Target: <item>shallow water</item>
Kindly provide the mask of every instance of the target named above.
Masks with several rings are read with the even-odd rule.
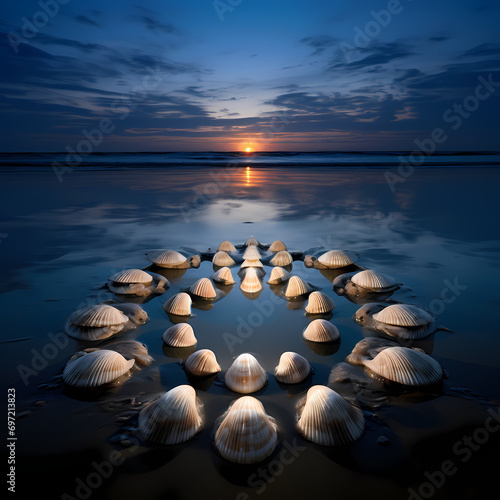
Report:
[[[490,432],[480,445],[475,442],[469,457],[462,439],[482,428],[489,417],[488,404],[496,409],[499,402],[500,344],[497,321],[500,303],[498,298],[500,238],[498,232],[500,168],[419,169],[391,192],[382,169],[296,168],[292,169],[244,167],[95,170],[91,172],[67,171],[60,182],[51,168],[20,174],[4,169],[0,175],[2,208],[0,227],[2,328],[2,379],[17,391],[16,470],[18,492],[45,491],[52,499],[67,495],[92,498],[277,498],[309,495],[321,498],[409,498],[411,487],[425,497],[429,476],[450,459],[457,468],[440,487],[430,485],[434,498],[472,498],[492,484],[500,433]],[[395,395],[379,407],[364,407],[368,429],[357,443],[338,449],[327,449],[305,441],[295,430],[295,404],[310,385],[326,384],[332,367],[343,361],[360,339],[373,334],[351,320],[358,306],[332,291],[333,274],[305,268],[301,261],[294,261],[293,272],[327,293],[337,303],[331,320],[341,331],[341,343],[322,350],[302,340],[301,332],[309,322],[301,304],[293,309],[265,283],[272,269],[267,266],[263,292],[253,301],[241,293],[235,267],[236,284],[209,310],[193,309],[195,316],[189,320],[198,339],[197,348],[211,348],[225,371],[238,354],[248,351],[257,357],[270,376],[267,386],[256,394],[281,427],[281,443],[270,459],[254,466],[239,467],[224,462],[211,447],[214,423],[237,395],[225,388],[218,379],[194,383],[205,412],[205,429],[194,439],[176,447],[152,447],[137,439],[132,427],[123,424],[118,415],[141,408],[139,403],[180,384],[189,383],[180,361],[187,354],[162,348],[161,334],[172,324],[161,307],[168,297],[214,271],[210,261],[183,273],[165,273],[172,283],[167,292],[142,304],[151,319],[146,325],[120,335],[118,339],[136,339],[147,345],[156,361],[113,390],[84,398],[64,391],[57,380],[70,356],[82,346],[61,334],[66,318],[77,308],[113,297],[99,286],[120,269],[149,266],[143,253],[149,249],[191,247],[201,251],[214,250],[223,239],[242,244],[251,234],[267,244],[281,238],[292,252],[316,247],[348,249],[358,253],[360,265],[390,274],[404,284],[391,298],[417,304],[433,311],[439,323],[453,332],[437,331],[425,346],[449,373],[441,395]],[[295,351],[307,358],[315,370],[312,377],[297,387],[278,385],[272,374],[283,351]],[[95,465],[116,459],[109,473],[95,474]],[[380,436],[388,437],[389,444],[376,444]],[[132,442],[131,448],[119,443],[126,437]]]

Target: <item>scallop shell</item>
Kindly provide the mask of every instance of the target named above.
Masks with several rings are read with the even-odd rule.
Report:
[[[259,260],[246,260],[241,264],[240,268],[243,269],[252,267],[257,268],[263,268],[263,265],[261,261]]]
[[[323,319],[315,319],[306,328],[303,333],[303,338],[310,341],[315,342],[332,342],[337,341],[340,337],[340,333],[338,329],[335,325],[328,321]]]
[[[210,349],[202,349],[195,352],[189,356],[185,363],[185,368],[192,374],[198,376],[203,376],[212,375],[219,372],[221,368],[217,362],[215,354]]]
[[[363,433],[365,426],[364,418],[360,409],[352,405],[336,392],[325,386],[315,385],[308,390],[305,402],[297,425],[299,430],[305,438],[315,443],[326,446],[344,445],[356,441]]]
[[[379,353],[371,360],[366,360],[362,363],[371,371],[385,379],[409,386],[418,386],[435,384],[441,380],[443,376],[443,370],[439,363],[432,357],[419,351],[405,347],[397,346],[386,348]]]
[[[185,256],[178,252],[173,250],[166,250],[159,252],[151,252],[147,254],[146,258],[151,262],[156,265],[160,267],[167,268],[175,268],[181,266],[186,265],[187,260]]]
[[[240,285],[240,289],[245,292],[250,293],[254,293],[259,292],[262,288],[262,284],[260,280],[256,268],[248,268],[242,281]]]
[[[211,281],[207,278],[201,278],[192,285],[189,290],[192,294],[206,299],[214,299],[216,296],[216,292]]]
[[[182,316],[191,316],[191,308],[192,300],[188,293],[181,292],[174,295],[165,302],[163,309],[169,314],[177,315]]]
[[[235,284],[235,282],[232,276],[231,270],[227,267],[222,267],[222,268],[215,272],[212,276],[212,280],[219,283],[226,285],[230,285]]]
[[[217,251],[231,252],[235,252],[236,250],[235,246],[229,241],[228,242],[227,240],[220,243],[217,249]]]
[[[236,400],[230,407],[216,432],[214,444],[221,456],[231,462],[241,464],[252,464],[262,461],[274,451],[278,441],[277,426],[273,418],[267,415],[261,402],[250,396],[245,396]]]
[[[217,251],[212,260],[213,264],[220,267],[224,267],[231,266],[235,264],[235,262],[226,251]]]
[[[388,275],[371,270],[365,270],[355,274],[351,279],[351,282],[361,287],[369,290],[378,291],[382,291],[394,289],[398,285],[395,279]]]
[[[149,285],[153,282],[153,277],[148,273],[139,269],[129,269],[119,272],[108,278],[107,280],[115,283],[126,284],[140,284]]]
[[[285,292],[285,296],[288,298],[297,297],[309,293],[312,289],[309,284],[297,276],[291,276],[288,282]]]
[[[186,441],[190,439],[202,429],[203,425],[203,420],[196,397],[196,393],[193,387],[186,385],[181,385],[172,389],[164,394],[158,399],[141,410],[138,417],[138,428],[143,437],[149,441],[165,445],[175,445]]]
[[[282,267],[277,266],[272,269],[270,277],[267,283],[270,284],[274,285],[275,284],[279,284],[287,281],[290,279],[291,275],[288,271],[282,268]]]
[[[309,362],[302,356],[294,352],[285,352],[281,355],[278,366],[275,369],[275,378],[282,383],[291,384],[299,383],[307,378],[311,370]]]
[[[310,314],[323,314],[331,312],[335,307],[334,301],[328,296],[322,292],[314,291],[309,296],[308,302],[305,311]]]
[[[115,326],[128,322],[129,318],[119,310],[112,306],[104,304],[97,305],[92,305],[79,309],[70,316],[69,320],[72,324],[84,327],[90,327],[94,328],[96,327]]]
[[[101,386],[110,383],[126,373],[132,368],[135,362],[134,360],[127,360],[120,354],[111,350],[98,350],[84,355],[68,363],[63,372],[63,382],[69,386],[80,388],[89,388]]]
[[[252,246],[257,246],[257,248],[260,244],[258,240],[252,236],[246,241],[244,245],[245,247]]]
[[[276,266],[286,266],[292,264],[293,260],[293,258],[289,252],[285,250],[276,253],[269,261],[271,265]]]
[[[405,327],[415,327],[427,325],[433,321],[433,319],[431,315],[425,311],[413,305],[401,304],[393,304],[374,314],[373,317],[376,321],[390,325]]]
[[[279,240],[276,240],[270,245],[269,250],[271,252],[287,251],[287,247],[283,242]]]
[[[243,254],[243,259],[246,260],[258,260],[262,257],[257,247],[252,245],[253,246],[248,246],[244,253]]]
[[[172,347],[187,347],[195,345],[197,342],[193,329],[190,324],[184,323],[179,323],[169,328],[163,333],[162,338],[163,342],[168,345]]]
[[[355,255],[339,250],[332,250],[325,253],[318,257],[318,261],[325,266],[332,269],[345,267],[353,264],[357,259]]]
[[[250,354],[246,353],[238,356],[227,371],[225,375],[225,382],[228,388],[236,392],[243,394],[247,394],[255,392],[261,389],[267,383],[267,375],[265,371],[261,366],[255,357]]]

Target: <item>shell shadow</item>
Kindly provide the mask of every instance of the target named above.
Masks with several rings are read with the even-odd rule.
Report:
[[[146,271],[150,271],[158,274],[169,280],[170,283],[179,281],[184,275],[188,269],[186,268],[163,268],[152,264],[142,270]]]
[[[314,342],[304,339],[304,342],[311,351],[318,355],[323,356],[329,356],[336,353],[340,348],[341,343],[341,339],[337,340],[333,342]]]
[[[196,344],[192,346],[184,347],[172,347],[167,345],[163,342],[162,349],[163,353],[169,358],[181,360],[185,362],[190,355],[196,351]]]

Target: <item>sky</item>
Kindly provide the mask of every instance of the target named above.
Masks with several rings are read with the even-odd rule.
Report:
[[[0,151],[71,151],[92,143],[92,152],[125,151],[239,151],[251,146],[252,150],[281,151],[453,150],[498,150],[500,133],[500,2],[493,0],[268,0],[44,0],[3,2],[0,8]]]

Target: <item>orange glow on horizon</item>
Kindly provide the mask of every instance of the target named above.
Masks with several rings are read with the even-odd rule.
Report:
[[[249,153],[252,152],[252,148],[250,147],[246,147],[245,152]]]

